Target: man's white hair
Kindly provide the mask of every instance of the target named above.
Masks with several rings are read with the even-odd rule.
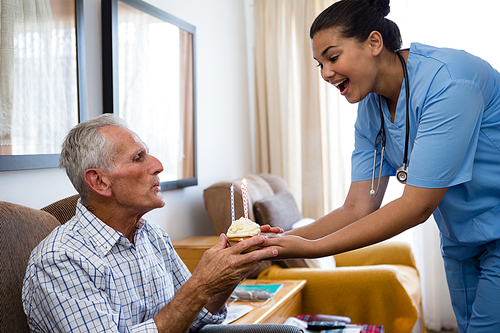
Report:
[[[89,198],[90,189],[85,182],[84,177],[86,170],[91,169],[98,169],[104,172],[108,172],[112,170],[114,161],[113,146],[106,141],[106,137],[100,131],[103,127],[115,126],[129,129],[125,121],[111,114],[103,114],[103,115],[81,123],[70,130],[63,143],[59,163],[59,167],[65,169],[70,180],[79,194],[84,204]]]

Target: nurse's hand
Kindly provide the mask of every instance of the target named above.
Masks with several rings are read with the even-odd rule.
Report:
[[[272,227],[269,225],[264,225],[260,226],[261,233],[274,233],[279,234],[277,233],[282,233],[284,232],[282,228],[278,227]]]
[[[261,247],[269,247],[278,251],[278,255],[275,257],[273,257],[273,260],[280,259],[305,258],[310,258],[315,257],[315,245],[317,242],[313,240],[308,240],[298,236],[290,235],[280,235],[280,237],[270,237],[265,239],[259,246]]]

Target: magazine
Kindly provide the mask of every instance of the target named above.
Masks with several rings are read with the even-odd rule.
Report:
[[[222,322],[223,325],[228,324],[238,319],[253,309],[253,307],[248,305],[235,305],[237,306],[233,306],[227,307],[227,315],[226,319]]]
[[[235,289],[231,295],[230,299],[245,301],[265,301],[273,298],[276,293],[283,287],[283,284],[257,284],[253,285],[247,284],[239,284]]]

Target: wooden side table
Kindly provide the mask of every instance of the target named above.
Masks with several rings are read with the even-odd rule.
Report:
[[[264,302],[253,302],[255,308],[245,315],[231,324],[245,324],[270,323],[281,324],[289,317],[295,317],[302,314],[302,290],[306,284],[306,280],[273,280],[249,279],[242,282],[242,284],[283,284],[283,286],[275,295],[273,299],[264,304]],[[172,242],[174,248],[191,272],[196,268],[204,252],[208,249],[216,245],[219,241],[219,236],[191,236]],[[240,301],[232,302],[229,306],[242,305],[250,305],[250,302]]]
[[[256,304],[254,309],[253,309],[242,317],[231,323],[232,324],[250,324],[267,323],[280,324],[284,323],[287,318],[291,317],[295,317],[302,314],[302,290],[306,284],[306,280],[279,280],[248,279],[242,282],[242,284],[283,284],[283,286],[275,295],[271,300],[266,303],[262,302],[236,301],[229,306]]]
[[[192,236],[177,240],[172,242],[174,248],[180,257],[186,265],[190,271],[192,273],[197,266],[204,252],[210,248],[216,245],[219,241],[219,236]]]

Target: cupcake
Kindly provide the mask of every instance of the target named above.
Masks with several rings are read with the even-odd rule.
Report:
[[[228,240],[231,245],[237,244],[239,242],[249,238],[260,234],[260,226],[256,223],[242,216],[241,218],[233,222],[229,228],[226,234]]]

